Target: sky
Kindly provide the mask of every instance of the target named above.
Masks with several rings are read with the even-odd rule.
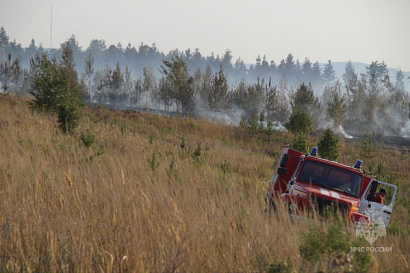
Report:
[[[129,43],[137,48],[142,43],[149,45],[155,44],[158,50],[166,54],[175,49],[184,50],[198,48],[202,55],[223,55],[227,49],[231,51],[234,61],[240,58],[246,63],[255,63],[257,57],[266,55],[268,61],[273,60],[277,64],[291,54],[302,63],[307,58],[312,62],[344,62],[348,61],[366,63],[374,61],[384,62],[390,67],[410,72],[410,0],[204,0],[69,0],[0,0],[0,26],[4,27],[11,41],[15,41],[27,48],[33,38],[37,46],[41,43],[46,48],[51,47],[55,48],[74,35],[80,46],[85,50],[93,39],[105,40],[107,46],[120,43],[125,48]]]

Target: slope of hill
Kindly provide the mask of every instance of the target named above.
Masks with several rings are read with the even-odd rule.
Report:
[[[378,239],[371,247],[390,247],[392,252],[351,252],[350,246],[371,246],[335,219],[336,224],[320,222],[314,217],[291,222],[284,207],[272,214],[266,213],[264,198],[282,143],[292,141],[293,136],[282,132],[275,132],[270,136],[254,134],[243,128],[212,124],[204,120],[176,116],[172,117],[102,108],[87,108],[76,134],[67,136],[59,131],[54,117],[29,110],[27,99],[10,96],[0,96],[0,151],[2,155],[0,159],[0,271],[117,272],[271,272],[353,271],[357,272],[376,271],[407,272],[410,243],[408,225],[410,224],[409,175],[410,156],[408,151],[385,150],[381,144],[373,143],[378,156],[363,159],[367,169],[379,170],[380,175],[399,186],[399,192],[393,215],[393,222],[385,237]],[[341,162],[353,162],[360,156],[360,143],[341,141]],[[309,137],[310,145],[316,145],[320,135]]]

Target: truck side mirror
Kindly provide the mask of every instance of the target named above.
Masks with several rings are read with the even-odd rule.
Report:
[[[374,195],[375,195],[378,185],[379,184],[378,181],[374,180],[373,179],[370,189],[369,193],[366,197],[367,200],[369,201],[373,201],[375,197]]]
[[[278,170],[278,175],[286,175],[287,173],[287,169],[283,167],[279,167]]]
[[[289,156],[288,154],[283,154],[283,156],[280,162],[280,167],[285,168],[287,164]]]

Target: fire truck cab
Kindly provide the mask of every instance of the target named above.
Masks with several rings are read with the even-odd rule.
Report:
[[[393,206],[397,190],[397,186],[378,180],[366,175],[361,169],[362,162],[359,159],[354,166],[349,166],[330,160],[319,158],[317,148],[313,148],[310,154],[305,154],[293,149],[288,145],[284,145],[283,149],[274,174],[269,185],[266,198],[271,206],[275,206],[275,202],[282,201],[287,205],[291,214],[314,209],[319,213],[340,211],[340,213],[354,221],[369,222],[375,221],[377,215],[377,221],[383,222],[384,228],[388,226],[391,218]],[[388,188],[388,193],[383,204],[375,202],[375,194],[379,188]]]

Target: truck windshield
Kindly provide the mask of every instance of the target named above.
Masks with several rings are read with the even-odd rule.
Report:
[[[353,196],[358,197],[361,189],[362,180],[362,176],[353,172],[318,162],[305,160],[299,175],[298,180],[304,182],[318,184],[325,187],[331,188],[335,190],[340,191]]]

